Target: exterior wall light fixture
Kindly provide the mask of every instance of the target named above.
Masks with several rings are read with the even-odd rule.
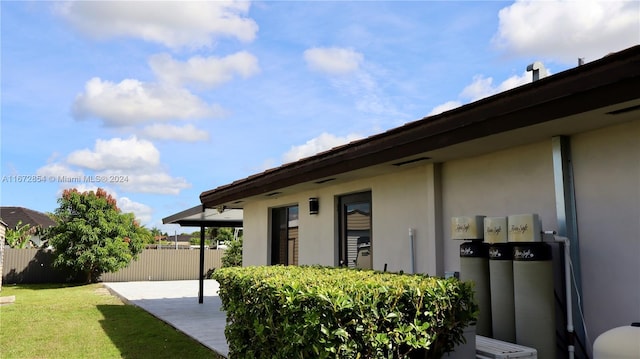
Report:
[[[317,215],[319,212],[319,201],[317,197],[313,197],[309,198],[309,214],[312,215]]]

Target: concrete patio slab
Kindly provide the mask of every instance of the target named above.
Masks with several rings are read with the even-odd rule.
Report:
[[[219,354],[228,357],[229,350],[224,333],[226,322],[226,315],[221,309],[221,301],[217,294],[219,286],[215,280],[204,280],[204,303],[198,304],[199,284],[197,280],[184,280],[182,281],[154,281],[132,282],[119,282],[103,283],[106,288],[126,302],[141,308],[198,341]]]

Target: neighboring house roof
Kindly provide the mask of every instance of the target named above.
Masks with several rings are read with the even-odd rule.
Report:
[[[181,246],[189,246],[192,235],[190,234],[178,234],[176,239],[176,235],[170,235],[161,237],[158,241],[162,241],[166,242],[171,243],[171,244],[176,243]]]
[[[504,149],[541,140],[559,135],[569,135],[632,120],[640,107],[640,46],[635,46],[592,62],[495,95],[434,116],[427,117],[370,137],[341,146],[204,192],[200,196],[201,203],[208,208],[224,206],[231,208],[242,208],[247,199],[316,188],[320,184],[330,181],[345,181],[390,172],[410,163],[441,162]]]
[[[26,208],[22,207],[8,207],[4,206],[0,208],[0,218],[6,223],[9,228],[15,229],[20,221],[23,225],[28,224],[32,227],[48,228],[57,224],[51,218],[44,213]]]

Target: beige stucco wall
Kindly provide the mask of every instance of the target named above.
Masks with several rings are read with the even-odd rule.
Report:
[[[253,203],[245,205],[243,213],[243,266],[267,265],[268,242],[267,240],[268,232],[268,214],[265,207],[258,203]]]
[[[411,262],[411,243],[409,235],[409,228],[414,232],[414,255],[416,272],[427,273],[435,275],[439,259],[436,253],[436,249],[433,224],[433,179],[434,167],[431,163],[406,170],[400,170],[396,173],[372,178],[373,237],[373,257],[374,269],[383,270],[386,263],[387,270],[396,272],[401,270],[408,273],[412,273]]]
[[[336,201],[339,195],[371,190],[373,206],[373,264],[375,269],[382,270],[386,262],[388,271],[411,270],[409,231],[411,227],[415,232],[416,268],[418,272],[441,275],[446,271],[460,270],[459,241],[450,240],[450,217],[462,215],[506,216],[511,214],[538,213],[544,230],[557,230],[552,154],[552,140],[543,141],[489,154],[451,161],[438,165],[426,164],[407,169],[398,168],[395,173],[337,185],[333,185],[284,197],[267,199],[247,204],[245,208],[245,265],[267,265],[269,256],[269,208],[295,204],[300,204],[300,264],[336,265],[337,220]],[[571,136],[579,232],[584,310],[591,341],[606,330],[640,319],[640,125],[640,121]],[[314,216],[308,215],[308,197],[319,197],[320,213]],[[441,208],[435,198],[441,196]]]
[[[438,187],[439,165],[427,164],[407,169],[398,168],[394,173],[280,197],[251,202],[246,205],[244,214],[245,240],[244,264],[249,265],[263,265],[269,262],[269,208],[299,204],[300,245],[299,250],[300,264],[336,265],[337,256],[336,239],[338,235],[336,206],[337,196],[370,190],[372,194],[373,237],[373,269],[382,270],[387,263],[387,270],[411,272],[411,252],[409,228],[414,231],[415,265],[417,272],[443,276],[444,271],[459,271],[459,241],[450,240],[449,221],[452,216],[469,215],[505,216],[511,214],[538,213],[545,229],[556,229],[555,206],[551,145],[551,140],[481,156],[448,162],[441,165],[442,190]],[[319,197],[321,212],[317,215],[308,215],[308,197]],[[442,208],[438,207],[436,197],[442,195]]]
[[[543,230],[557,230],[551,139],[547,141],[518,147],[485,155],[452,161],[444,163],[442,169],[442,181],[444,252],[445,271],[460,271],[459,248],[461,241],[451,240],[450,225],[450,218],[454,216],[470,216],[474,215],[497,216],[505,216],[517,214],[537,213],[541,218]]]
[[[583,289],[585,317],[592,341],[606,330],[640,320],[640,119],[634,122],[586,133],[572,137],[573,166],[574,170]]]
[[[383,270],[386,263],[389,271],[411,271],[409,228],[414,229],[416,271],[436,274],[435,234],[433,216],[433,165],[429,164],[407,169],[398,169],[396,173],[322,188],[317,190],[298,193],[294,195],[267,199],[249,203],[245,206],[244,219],[244,236],[245,250],[243,255],[244,265],[263,265],[268,263],[269,243],[265,235],[269,233],[269,208],[296,204],[300,205],[299,216],[299,258],[300,264],[337,265],[337,240],[338,235],[337,196],[371,190],[373,223],[372,234],[374,269]],[[320,210],[318,215],[308,215],[308,201],[309,197],[319,197]]]

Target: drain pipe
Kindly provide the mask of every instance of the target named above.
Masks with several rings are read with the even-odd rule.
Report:
[[[415,274],[416,270],[415,269],[415,258],[414,253],[415,249],[414,240],[414,233],[413,228],[409,228],[410,251],[411,261],[411,268],[412,274]]]
[[[559,242],[564,244],[564,265],[565,277],[566,313],[568,340],[568,358],[573,359],[575,354],[573,318],[572,313],[572,293],[571,273],[570,242],[569,238],[556,235],[556,231],[545,231],[544,234],[553,235],[554,241]]]

